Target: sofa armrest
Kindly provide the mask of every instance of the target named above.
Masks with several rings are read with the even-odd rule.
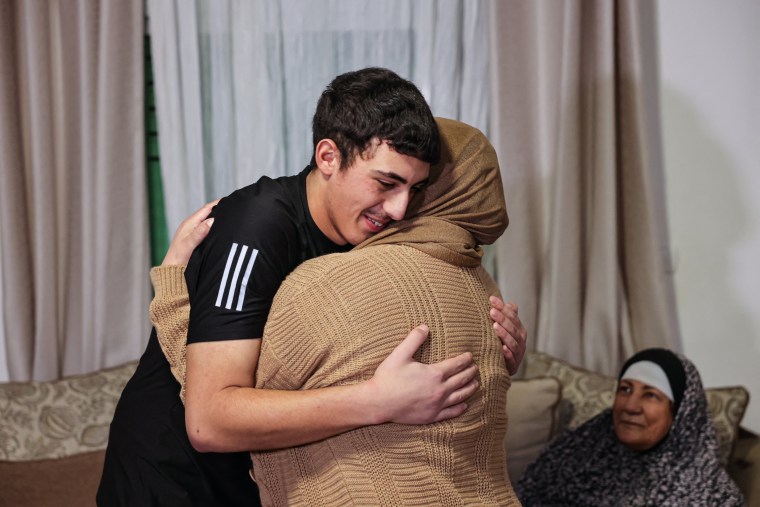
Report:
[[[760,505],[760,436],[757,435],[743,428],[740,428],[731,462],[727,468],[728,472],[739,487],[745,497],[746,505],[751,506]]]

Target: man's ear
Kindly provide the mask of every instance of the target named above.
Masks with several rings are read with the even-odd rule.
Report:
[[[333,140],[327,138],[319,141],[315,149],[315,158],[317,167],[322,174],[329,177],[340,169],[341,161],[340,152],[336,144]]]

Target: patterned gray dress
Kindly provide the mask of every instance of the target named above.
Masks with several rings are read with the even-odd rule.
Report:
[[[527,470],[515,489],[522,503],[527,507],[554,506],[687,506],[691,507],[710,506],[730,507],[744,505],[744,499],[739,489],[719,463],[717,456],[717,443],[700,377],[694,365],[681,355],[676,354],[683,365],[686,375],[686,385],[683,398],[669,433],[661,443],[649,451],[639,452],[630,450],[618,442],[613,430],[611,408],[605,411],[578,428],[555,440]]]

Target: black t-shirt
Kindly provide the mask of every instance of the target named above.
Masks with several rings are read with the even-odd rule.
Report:
[[[274,179],[264,177],[254,184],[236,191],[221,201],[212,212],[215,222],[206,240],[193,254],[185,272],[191,303],[188,343],[261,337],[275,293],[286,276],[303,261],[321,255],[347,249],[334,244],[317,228],[308,212],[305,184],[307,169],[297,177]]]
[[[222,199],[212,212],[215,222],[206,240],[193,254],[185,272],[191,303],[188,343],[217,340],[260,338],[275,293],[286,276],[303,261],[324,254],[347,250],[351,245],[340,246],[333,243],[318,229],[308,210],[306,187],[308,168],[296,176],[275,179],[265,178]],[[258,490],[249,475],[250,463],[249,453],[199,453],[192,448],[185,429],[184,406],[179,399],[179,385],[174,378],[153,330],[146,349],[135,373],[122,392],[111,426],[103,473],[97,496],[98,505],[258,505]]]

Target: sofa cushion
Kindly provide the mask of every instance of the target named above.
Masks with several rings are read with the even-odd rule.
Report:
[[[613,404],[616,385],[616,378],[592,372],[569,364],[550,355],[538,352],[531,352],[526,359],[525,379],[540,376],[555,376],[562,385],[562,399],[559,406],[560,429],[574,429]],[[728,464],[736,441],[740,423],[749,400],[749,393],[742,387],[705,388],[705,391],[719,446],[719,460],[724,466]]]
[[[708,388],[705,391],[719,447],[719,459],[724,468],[729,463],[738,438],[740,424],[749,401],[749,393],[744,387],[736,386],[732,387]]]
[[[557,417],[556,410],[561,398],[561,385],[555,377],[538,377],[524,380],[514,379],[507,395],[508,430],[504,442],[510,479],[514,483],[522,476],[527,466],[535,460],[554,436],[557,430]]]
[[[552,376],[557,378],[562,385],[562,399],[559,407],[560,429],[574,429],[593,417],[613,404],[616,385],[616,379],[577,367],[544,353],[535,352],[530,354],[526,362],[525,378],[531,378],[538,376]]]
[[[0,384],[0,461],[37,460],[67,456],[104,449],[107,442],[109,425],[116,405],[124,386],[135,370],[136,362],[89,374],[69,377],[62,380],[46,382],[11,383]]]
[[[70,506],[84,507],[95,506],[95,496],[102,471],[105,451],[95,451],[62,458],[41,460],[8,462],[0,460],[0,506],[33,506],[37,507]]]

